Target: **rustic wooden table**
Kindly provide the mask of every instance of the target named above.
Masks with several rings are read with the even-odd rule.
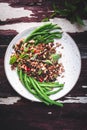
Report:
[[[52,5],[56,0],[52,1],[46,0],[48,1],[42,0],[24,0],[26,1],[18,0],[0,0],[0,130],[53,130],[87,130],[87,19],[84,20],[85,26],[83,27],[79,27],[75,24],[71,24],[67,19],[63,18],[59,18],[57,17],[53,19],[50,19],[50,21],[54,22],[62,26],[63,30],[64,31],[70,34],[73,39],[74,39],[76,43],[79,48],[81,54],[82,66],[81,73],[78,81],[72,91],[68,93],[65,97],[61,98],[60,100],[64,102],[64,107],[60,108],[56,106],[49,106],[49,107],[41,103],[33,102],[23,98],[13,90],[6,77],[4,69],[4,57],[7,47],[13,38],[19,33],[28,28],[32,26],[39,25],[42,19],[45,17],[49,16],[52,12]]]

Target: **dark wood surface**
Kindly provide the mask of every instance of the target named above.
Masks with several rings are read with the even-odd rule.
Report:
[[[0,4],[5,3],[9,3],[9,6],[15,9],[18,8],[23,8],[28,11],[30,10],[34,13],[30,17],[24,16],[26,17],[8,18],[4,20],[2,18],[0,21],[0,130],[87,130],[87,30],[80,32],[68,32],[70,35],[75,41],[80,51],[81,55],[82,64],[81,73],[79,78],[78,81],[73,89],[64,97],[59,100],[64,101],[66,101],[63,108],[60,108],[56,106],[47,106],[42,103],[33,102],[23,98],[13,90],[6,77],[4,69],[4,60],[5,52],[8,46],[11,41],[19,32],[15,29],[11,29],[11,26],[13,26],[13,24],[21,24],[21,22],[26,23],[36,22],[40,22],[43,18],[50,15],[52,10],[52,4],[53,2],[57,2],[56,0],[52,1],[46,0],[48,1],[42,0],[42,3],[38,0],[34,0],[34,3],[31,4],[32,1],[27,0],[23,2],[22,0],[0,0]],[[3,14],[0,13],[1,18]],[[9,26],[7,28],[7,25],[11,25]]]

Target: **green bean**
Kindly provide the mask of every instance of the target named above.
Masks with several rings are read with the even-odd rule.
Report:
[[[46,37],[43,39],[50,39],[51,38],[52,39],[57,38],[61,38],[62,34],[60,33],[56,34],[52,33],[50,34]]]
[[[44,98],[44,100],[48,101],[50,104],[51,105],[55,104],[62,107],[64,105],[62,103],[58,102],[55,101],[50,99],[46,94],[47,93],[44,93],[42,89],[40,87],[37,81],[35,79],[34,81],[39,89],[41,90],[39,91],[42,97]],[[40,92],[40,91],[41,91],[42,92]]]
[[[45,41],[45,44],[47,44],[55,41],[52,39]]]
[[[53,27],[52,23],[47,23],[49,24],[45,24],[39,27],[33,31],[33,33],[41,31],[46,30]]]
[[[42,31],[44,32],[37,32],[32,34],[32,36],[38,35],[49,34],[51,34],[46,30]]]
[[[43,39],[46,40],[51,38],[52,39],[56,38],[55,37],[55,35],[53,34],[51,34],[49,35]]]
[[[43,97],[43,93],[41,89],[41,91],[37,88],[39,87],[34,84],[37,82],[34,83],[35,80],[33,78],[29,77],[30,80],[35,90]],[[45,95],[44,94],[44,96],[45,96]]]
[[[42,99],[44,103],[48,105],[49,105],[49,101],[48,103],[47,100],[43,100],[44,98],[44,96],[36,86],[31,77],[29,77],[31,83],[39,96],[39,98],[41,101]],[[45,99],[46,99],[46,98],[45,97]]]
[[[40,85],[40,87],[45,88],[46,91],[50,91],[54,88],[47,87],[49,86],[44,87]]]
[[[29,88],[28,84],[26,84],[27,85],[28,89],[30,91],[30,93],[32,93],[37,98],[46,104],[46,105],[49,105],[49,103],[40,98],[35,90],[34,89],[31,89]],[[29,80],[28,76],[25,80],[25,81]],[[26,83],[27,83],[27,82]],[[30,83],[30,82],[29,82]],[[30,85],[31,85],[31,84]]]
[[[51,24],[48,23],[48,24],[42,26],[35,29],[24,41],[25,42],[27,42],[31,39],[30,38],[34,33],[39,32],[41,32],[45,27],[45,29],[51,26],[53,24],[49,23]]]
[[[54,35],[58,34],[62,34],[64,32],[57,31],[53,32],[52,30],[49,34],[56,34]]]
[[[50,31],[54,29],[59,29],[61,28],[56,25],[58,24],[47,23],[49,24],[42,25],[41,27],[37,28],[36,32],[37,31],[41,31],[40,32],[44,30]]]
[[[54,35],[54,33],[50,33],[46,35],[47,34],[43,35],[39,34],[39,35],[34,36],[34,38],[32,39],[37,40],[38,43],[42,42],[45,43],[49,43],[50,41],[53,42],[55,38],[61,38],[62,36],[62,34],[60,33],[57,34],[57,31]]]
[[[47,97],[46,92],[45,94],[43,90],[35,79],[33,79],[33,80],[40,91],[43,95]]]
[[[17,72],[22,83],[27,89],[30,93],[31,93],[37,98],[43,102],[47,105],[54,105],[52,104],[57,105],[62,107],[64,105],[62,103],[58,102],[55,101],[50,99],[48,96],[52,94],[54,94],[60,90],[53,91],[47,90],[49,91],[45,90],[48,89],[44,87],[44,90],[39,83],[37,82],[39,81],[37,81],[33,78],[26,76],[28,75],[22,72],[24,71],[20,70],[17,69]]]
[[[63,84],[59,84],[59,82],[51,82],[53,83],[47,82],[41,82],[43,83],[39,82],[39,85],[45,87],[53,87],[51,88],[58,87],[63,87],[65,85]]]
[[[28,41],[32,39],[36,39],[38,35],[41,35],[42,36],[46,34],[48,35],[50,33],[46,31],[42,31],[44,32],[40,32],[34,33],[28,37]],[[27,40],[27,39],[26,38],[26,40]]]
[[[19,70],[17,66],[17,73],[19,77]]]
[[[63,107],[63,104],[59,102],[52,100],[52,102],[53,104],[58,106]]]
[[[31,89],[30,85],[32,84],[28,84],[27,79],[27,74],[24,74],[24,83],[26,87],[29,91],[31,93],[35,95],[38,94],[32,89]]]
[[[53,89],[47,87],[43,87],[41,86],[44,92],[48,92],[49,91]],[[30,84],[30,81],[28,76],[27,75],[27,79],[26,79],[29,84]],[[31,89],[33,89],[33,86],[31,86]]]
[[[30,89],[29,89],[32,94],[37,98],[47,105],[49,105],[49,103],[43,100],[38,94],[33,87],[33,91]],[[28,76],[28,81],[29,81],[29,77]],[[31,82],[32,81],[29,82],[30,84]],[[26,80],[27,80],[27,79],[26,78]],[[33,84],[31,84],[31,85],[32,85]]]
[[[46,94],[47,93],[42,93],[45,95],[44,99],[46,96],[46,100],[51,104],[49,105],[55,104],[62,107],[64,105],[62,103],[58,102],[55,101],[50,99]],[[34,80],[41,91],[42,91],[39,85],[38,86],[38,82],[35,80]]]
[[[27,81],[30,85],[31,83],[29,77],[27,75]],[[33,89],[33,86],[31,84],[31,89]]]
[[[55,24],[49,23],[47,24],[46,24],[35,29],[24,41],[24,43],[27,42],[32,39],[35,39],[36,36],[41,35],[43,35],[48,34],[49,36],[50,31],[52,31],[58,29],[62,29],[60,27]],[[58,34],[56,38],[60,38],[60,34],[58,37]],[[53,33],[55,32],[51,32],[52,35],[52,33],[55,34],[58,32]],[[52,38],[55,38],[56,34],[55,36]],[[57,33],[62,33],[60,32],[59,32]],[[42,37],[43,37],[44,36],[42,36]],[[51,38],[51,40],[52,40],[52,39]]]
[[[63,89],[63,87],[60,88],[54,91],[49,91],[45,93],[49,96],[50,95],[51,95],[55,94]]]
[[[19,77],[23,85],[24,85],[23,77],[23,73],[21,69],[19,71]]]
[[[43,93],[45,92],[40,91],[37,84],[36,83],[34,79],[30,78],[32,84],[36,91],[37,91],[38,95],[40,95],[41,98],[45,101],[51,104],[50,100],[49,99],[46,95],[46,94]]]
[[[40,98],[37,94],[35,90],[32,90],[30,86],[29,87],[30,83],[29,85],[27,81],[27,76],[24,72],[24,75],[21,76],[22,80],[21,80],[23,84],[27,89],[30,93],[32,93],[35,97],[39,99],[47,105],[49,105],[49,103]],[[20,70],[19,71],[20,73]],[[23,73],[22,72],[22,74],[23,74]],[[23,81],[23,79],[24,79],[24,80]]]
[[[28,89],[30,93],[35,94],[36,94],[36,92],[30,88],[30,84],[28,84],[27,79],[27,75],[26,74],[21,71],[23,70],[19,70],[17,69],[18,74],[21,81],[24,86]]]
[[[62,34],[57,34],[56,36],[55,34],[55,39],[58,38],[58,39],[62,38]]]

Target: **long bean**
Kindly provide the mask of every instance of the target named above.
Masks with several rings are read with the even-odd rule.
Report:
[[[53,87],[51,88],[56,87],[63,87],[65,85],[63,84],[59,84],[59,82],[51,82],[53,83],[47,82],[41,82],[43,83],[39,82],[39,85],[45,87]]]
[[[48,43],[50,41],[53,42],[54,38],[61,38],[62,36],[62,32],[58,31],[54,32],[51,31],[58,29],[62,29],[58,26],[56,25],[58,24],[47,23],[49,24],[46,24],[35,29],[24,41],[24,43],[30,41],[28,40],[34,39],[35,41],[35,43],[43,42]],[[39,39],[36,37],[38,36],[40,35],[41,38]],[[48,37],[49,39],[49,41],[47,41]],[[47,37],[46,35],[47,33]]]
[[[44,29],[45,28],[46,29],[52,25],[51,23],[49,24],[50,23],[47,24],[35,29],[24,41],[24,42],[28,42],[29,41],[31,36],[35,33],[37,32],[41,32],[43,28]]]
[[[50,95],[51,95],[55,94],[63,89],[63,87],[60,88],[54,91],[49,91],[45,93],[49,96]]]
[[[27,79],[27,74],[24,74],[24,82],[26,87],[29,91],[31,93],[35,95],[38,94],[32,89],[31,89],[30,85],[32,84],[28,84]]]
[[[19,77],[23,85],[24,85],[23,77],[23,73],[22,70],[19,70]]]
[[[30,81],[37,93],[40,97],[40,99],[42,99],[45,103],[49,104],[48,100],[47,99],[40,91],[32,80],[32,79],[33,78],[29,77]],[[46,100],[43,100],[44,99]]]
[[[35,82],[37,86],[40,90],[42,93],[41,93],[43,98],[50,103],[50,105],[56,104],[57,105],[62,107],[64,105],[62,103],[58,102],[55,101],[50,99],[46,94],[46,93],[43,92],[38,83],[35,79],[34,82]]]
[[[59,89],[54,91],[49,91],[53,89],[50,88],[50,84],[51,86],[52,84],[51,88],[52,86],[53,88],[53,84],[58,85],[60,84],[58,83],[52,83],[54,84],[49,83],[42,83],[42,86],[41,86],[40,82],[36,81],[35,79],[28,76],[27,77],[27,73],[26,75],[22,70],[17,70],[19,77],[22,83],[27,89],[27,90],[37,98],[43,102],[47,105],[56,105],[61,107],[64,105],[62,103],[58,102],[55,101],[50,99],[49,96],[58,92],[59,92],[63,87],[62,83],[60,88],[59,86]],[[46,84],[48,84],[49,87],[46,87]],[[45,86],[45,87],[41,87],[43,86]]]

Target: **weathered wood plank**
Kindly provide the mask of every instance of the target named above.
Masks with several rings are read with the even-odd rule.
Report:
[[[64,104],[68,104],[66,103],[71,104],[87,104],[87,94],[84,95],[86,96],[79,96],[77,95],[76,97],[74,96],[75,97],[71,96],[65,96],[62,100],[62,98],[57,100],[59,101],[57,102],[62,102]],[[14,96],[14,97],[9,95],[9,97],[3,97],[5,98],[1,97],[0,98],[0,105],[12,105],[16,103],[18,103],[19,100],[22,104],[22,100],[20,99],[22,99],[20,95],[18,96]],[[51,114],[50,112],[49,114]],[[4,96],[4,95],[3,94],[3,96]],[[31,100],[31,102],[32,102],[32,101]],[[34,101],[34,103],[35,103],[35,102]]]
[[[53,18],[55,19],[50,19],[50,22],[57,24],[61,27],[62,27],[62,29],[64,32],[73,33],[79,32],[77,33],[87,31],[87,20],[84,20],[85,26],[78,26],[78,25],[74,23],[75,24],[71,24],[70,21],[69,21],[64,18]],[[34,27],[38,25],[39,26],[44,24],[47,22],[39,22],[35,21],[31,22],[24,22],[24,18],[22,22],[21,22],[10,24],[12,23],[3,25],[0,26],[0,30],[13,30],[18,32],[19,33],[25,30],[26,29],[27,29],[33,26]]]
[[[86,130],[87,128],[86,123],[87,125],[87,120],[82,120],[84,121],[80,120],[73,120],[75,119],[71,120],[73,119],[69,120],[65,120],[67,119],[61,120],[55,121],[55,122],[51,120],[52,121],[45,120],[47,121],[44,121],[45,119],[42,121],[41,121],[37,119],[35,120],[36,119],[30,120],[32,121],[26,120],[26,121],[22,119],[21,120],[19,116],[19,119],[2,120],[0,121],[0,125],[3,130],[7,129],[12,130],[10,129],[14,130],[17,129],[15,130],[19,129],[24,130],[30,129],[31,130],[50,130],[48,129],[53,130],[53,129],[58,130]]]
[[[7,3],[0,3],[0,10],[1,8],[0,15],[0,19],[1,21],[5,21],[5,20],[14,18],[27,17],[31,17],[31,14],[33,14],[31,10],[24,10],[24,8],[22,7],[18,8],[14,8],[12,7]],[[3,13],[4,11],[4,15]]]
[[[16,31],[12,30],[7,30],[3,31],[5,30],[0,30],[0,45],[9,45],[9,44],[14,37],[18,34]]]
[[[18,102],[20,103],[15,103],[14,105],[10,105],[6,106],[7,105],[0,105],[3,107],[0,107],[0,115],[2,115],[3,117],[0,116],[0,120],[1,118],[3,119],[7,119],[11,118],[12,114],[14,114],[13,111],[16,112],[18,111],[20,113],[19,114],[22,113],[26,116],[26,120],[31,120],[31,118],[28,118],[30,114],[30,117],[37,119],[36,117],[39,117],[40,119],[40,115],[42,115],[42,119],[43,121],[43,117],[48,117],[49,119],[49,116],[52,116],[53,119],[54,117],[56,121],[56,117],[58,120],[58,116],[61,119],[76,119],[74,118],[82,120],[84,119],[85,121],[87,118],[87,110],[86,112],[85,108],[87,105],[87,104],[77,104],[79,105],[72,103],[74,104],[64,104],[64,107],[61,108],[57,106],[47,106],[41,103],[36,103],[28,101],[29,100],[22,99],[22,103],[20,100]],[[7,114],[10,114],[11,113],[10,117],[5,115],[1,112],[5,112],[5,109]],[[16,114],[16,117],[14,117],[14,119],[17,118],[19,115],[17,114],[19,113],[14,113]],[[72,109],[67,109],[68,107],[68,106]],[[21,117],[23,117],[23,115],[20,115]],[[83,118],[83,119],[81,118],[82,116]],[[20,108],[21,105],[21,110]],[[11,108],[13,109],[10,109]],[[7,112],[8,110],[8,113]]]
[[[12,104],[19,102],[17,101],[21,100],[21,97],[8,97],[6,98],[0,98],[0,106],[1,104],[8,105],[14,105]]]
[[[24,0],[26,1],[18,0],[0,0],[0,2],[5,2],[12,3],[16,4],[17,3],[25,5],[23,4],[33,3],[31,2],[36,3],[40,2],[41,3],[45,1],[45,0]],[[49,0],[46,0],[47,1]]]
[[[0,3],[1,13],[0,21],[0,25],[10,24],[14,23],[23,22],[36,22],[34,21],[38,22],[39,20],[39,23],[42,19],[51,15],[53,11],[53,9],[50,9],[50,6],[46,6],[46,4],[43,9],[43,6],[35,6],[33,7],[28,5],[24,6],[19,6],[19,4],[15,6],[11,6],[7,3]],[[5,13],[3,14],[2,12],[4,11]]]
[[[55,21],[62,26],[64,31],[68,32],[75,41],[79,48],[81,53],[82,61],[82,68],[80,76],[78,81],[70,93],[69,93],[64,97],[60,99],[64,104],[64,108],[60,108],[56,106],[47,106],[41,103],[38,103],[30,101],[26,99],[25,99],[15,92],[9,83],[6,77],[4,70],[4,58],[5,52],[7,47],[10,42],[16,35],[29,27],[40,23],[33,23],[39,21],[39,22],[45,17],[50,15],[52,10],[52,3],[56,2],[57,3],[60,1],[61,5],[62,4],[64,0],[46,0],[42,0],[43,3],[39,4],[38,5],[37,1],[41,2],[42,1],[41,0],[24,0],[26,1],[20,0],[0,0],[0,2],[7,2],[4,4],[8,6],[7,1],[9,4],[8,8],[15,10],[14,13],[17,9],[23,11],[23,14],[17,16],[18,15],[10,16],[5,16],[1,18],[4,18],[0,22],[0,129],[3,130],[9,129],[14,130],[54,130],[87,130],[87,109],[86,111],[87,105],[87,21],[85,21],[86,25],[86,26],[79,29],[76,25],[72,25],[68,22],[70,21],[65,21],[65,19],[54,19],[50,21]],[[30,12],[29,16],[28,16],[27,12]],[[30,3],[30,2],[34,2],[35,3]],[[25,13],[27,14],[23,15]]]
[[[50,106],[52,107],[45,106],[41,104],[37,104],[26,102],[24,99],[24,104],[16,105],[18,104],[16,104],[12,106],[3,106],[3,104],[0,108],[0,127],[4,129],[19,129],[23,130],[26,129],[43,130],[62,130],[86,130],[87,128],[87,116],[86,105],[78,104],[79,105],[73,104],[65,104],[63,108],[59,108],[55,106]],[[48,113],[50,112],[51,114]]]
[[[24,2],[19,0],[16,1],[7,1],[9,2],[8,3],[3,3],[1,1],[0,5],[1,11],[0,24],[2,25],[15,23],[22,22],[39,22],[44,18],[48,17],[52,14],[53,10],[53,4],[56,3],[56,5],[60,5],[60,7],[63,2],[64,4],[63,0],[62,2],[55,1],[57,0],[53,1],[43,1],[39,3],[42,3],[39,7],[38,5],[40,5],[37,3],[39,2],[33,2],[35,3],[34,6],[28,4],[29,1]],[[60,17],[59,15],[56,17]],[[84,18],[87,19],[87,17]],[[9,3],[10,2],[10,4],[7,4]],[[2,13],[5,12],[4,14]]]

